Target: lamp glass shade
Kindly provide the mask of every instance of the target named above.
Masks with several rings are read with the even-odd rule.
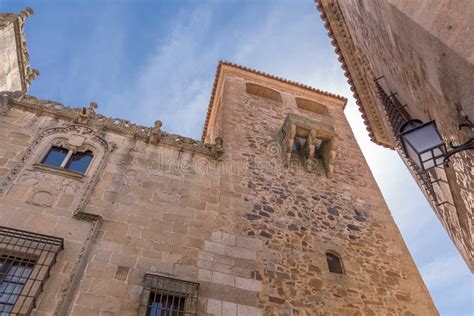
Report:
[[[413,124],[407,128],[402,129],[400,135],[407,156],[412,160],[423,170],[427,170],[443,163],[446,152],[445,144],[439,133],[435,121],[430,122],[411,128]]]

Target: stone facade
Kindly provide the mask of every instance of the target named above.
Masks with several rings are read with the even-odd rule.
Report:
[[[0,256],[27,257],[36,262],[42,257],[49,258],[43,265],[49,272],[35,276],[35,281],[26,284],[20,298],[24,301],[23,292],[43,282],[35,303],[27,304],[33,315],[144,315],[152,292],[169,290],[176,280],[186,281],[191,290],[180,290],[190,311],[191,293],[197,294],[197,315],[438,315],[436,310],[365,161],[344,115],[345,98],[229,63],[220,62],[217,71],[202,142],[163,132],[159,121],[152,128],[135,125],[125,120],[108,118],[98,114],[96,103],[80,109],[10,91],[4,94],[0,128]],[[93,157],[85,172],[81,173],[42,164],[52,146],[60,146],[71,152],[92,151]],[[341,273],[329,272],[327,253],[342,259]],[[54,241],[56,246],[49,256],[37,253],[39,244]],[[20,246],[26,243],[42,240],[29,248]],[[32,237],[24,232],[39,234]]]
[[[26,41],[24,33],[24,24],[27,18],[33,14],[32,9],[28,8],[18,14],[0,13],[0,91],[26,91],[28,86],[31,82],[39,73],[38,71],[29,67],[29,57],[26,45]]]
[[[472,271],[474,271],[472,228],[474,201],[473,155],[472,150],[459,153],[450,158],[449,167],[440,166],[425,172],[418,170],[404,154],[397,136],[398,119],[419,119],[426,123],[434,119],[446,143],[462,144],[472,138],[472,129],[458,127],[465,122],[474,121],[474,90],[470,82],[474,81],[473,37],[472,33],[474,1],[421,1],[399,0],[377,1],[335,0],[319,0],[318,5],[347,75],[373,141],[381,145],[396,149],[404,160],[449,235]]]

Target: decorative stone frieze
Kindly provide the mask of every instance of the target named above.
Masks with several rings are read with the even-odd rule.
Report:
[[[27,95],[21,95],[14,98],[11,102],[11,106],[36,113],[57,117],[69,121],[79,124],[85,124],[96,129],[128,136],[155,145],[159,144],[172,146],[183,150],[187,150],[219,158],[223,154],[222,144],[206,144],[200,141],[174,134],[167,133],[161,130],[162,125],[160,121],[156,121],[154,127],[147,127],[135,124],[125,119],[111,118],[96,113],[97,104],[93,102],[86,108],[72,108],[56,101],[46,100],[41,100],[35,97]]]

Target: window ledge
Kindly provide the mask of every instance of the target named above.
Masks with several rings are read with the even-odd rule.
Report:
[[[62,168],[54,167],[43,164],[42,164],[37,163],[33,165],[34,169],[53,173],[76,179],[82,179],[86,176],[83,174],[78,172],[72,171]]]

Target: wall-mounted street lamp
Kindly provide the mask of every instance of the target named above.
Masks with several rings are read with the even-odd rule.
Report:
[[[451,150],[447,150],[444,142],[437,128],[435,121],[432,121],[425,123],[417,119],[406,122],[401,126],[398,134],[401,140],[406,155],[419,167],[424,171],[442,164],[447,164],[449,157],[461,151],[472,149],[474,149],[474,138],[472,138],[463,144],[458,146],[456,146],[450,143]],[[474,125],[466,117],[466,123],[461,124],[458,128],[467,127],[473,129]]]

